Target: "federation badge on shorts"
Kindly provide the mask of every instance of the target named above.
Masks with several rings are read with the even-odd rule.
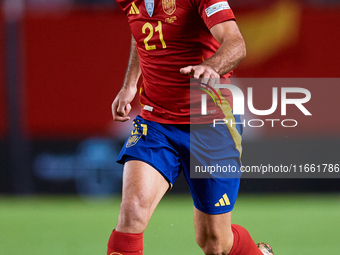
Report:
[[[132,147],[133,146],[138,142],[142,135],[140,134],[133,134],[135,135],[131,135],[128,139],[128,140],[126,144],[126,148]]]
[[[176,0],[162,0],[162,4],[163,10],[167,15],[171,15],[175,12],[176,8]]]
[[[154,9],[154,0],[144,0],[145,5],[147,12],[150,17],[152,17]]]

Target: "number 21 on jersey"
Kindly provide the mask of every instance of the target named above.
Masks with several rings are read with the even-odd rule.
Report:
[[[160,21],[158,21],[158,25],[154,28],[151,23],[148,22],[143,25],[142,29],[142,33],[144,34],[148,33],[147,37],[144,40],[144,42],[146,50],[154,50],[156,49],[156,45],[149,45],[148,42],[153,36],[154,34],[154,30],[159,33],[159,39],[162,45],[163,50],[164,49],[166,48],[166,44],[163,38],[162,26],[162,22]]]

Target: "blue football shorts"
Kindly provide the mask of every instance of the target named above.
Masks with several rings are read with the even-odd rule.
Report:
[[[142,161],[150,165],[158,171],[169,183],[169,189],[172,187],[181,172],[183,172],[189,186],[194,205],[199,210],[208,214],[220,214],[229,212],[233,209],[238,193],[240,183],[241,153],[242,126],[239,117],[235,115],[234,123],[239,123],[232,125],[221,123],[217,125],[209,124],[162,124],[144,119],[138,115],[134,121],[134,127],[129,138],[126,141],[118,157],[117,162],[123,164],[130,160],[137,160]]]

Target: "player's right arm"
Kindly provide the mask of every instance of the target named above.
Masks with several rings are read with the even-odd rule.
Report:
[[[137,85],[141,72],[139,59],[136,47],[136,42],[132,35],[131,44],[130,55],[128,65],[125,76],[122,88],[116,97],[112,104],[112,115],[114,120],[124,122],[130,119],[128,115],[132,109],[130,104],[134,98],[136,94],[137,90]]]

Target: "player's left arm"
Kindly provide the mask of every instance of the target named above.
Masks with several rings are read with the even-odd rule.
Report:
[[[211,27],[210,31],[216,40],[221,44],[219,48],[214,55],[210,58],[204,61],[202,64],[194,66],[188,66],[181,69],[180,72],[183,74],[188,74],[196,78],[218,78],[223,75],[228,73],[236,67],[242,60],[246,55],[246,49],[244,40],[238,27],[234,20],[230,20],[217,24]]]

